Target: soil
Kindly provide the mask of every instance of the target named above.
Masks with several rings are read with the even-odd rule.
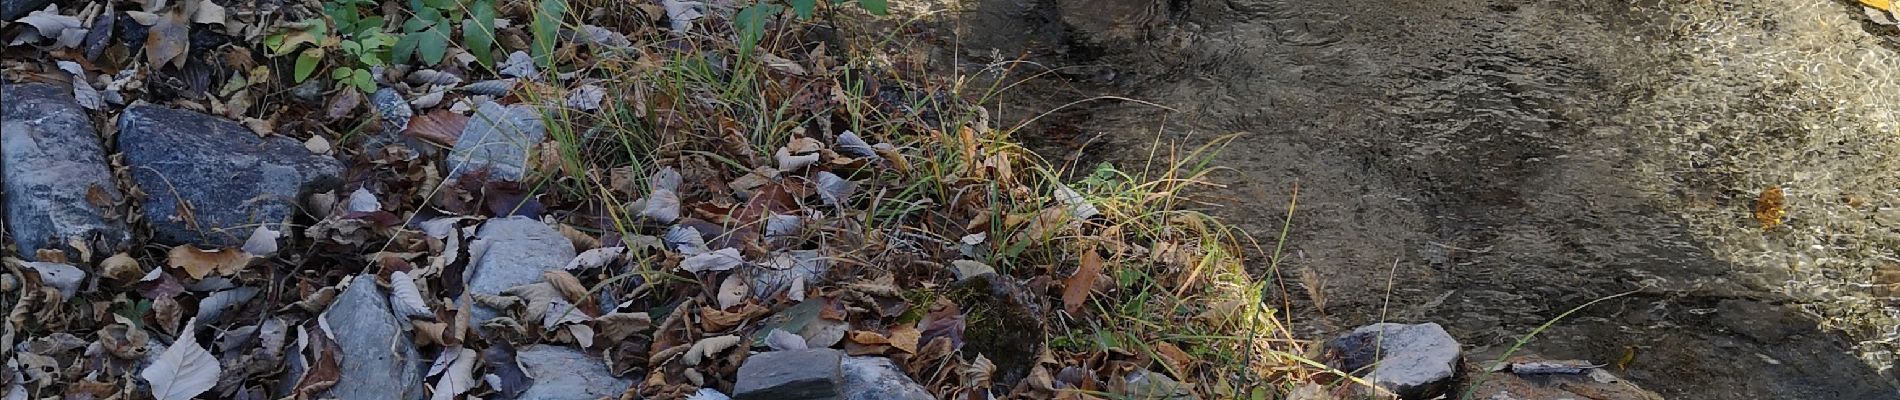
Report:
[[[1015,84],[991,113],[1005,125],[1029,121],[1017,134],[1045,157],[1085,173],[1104,161],[1126,170],[1142,168],[1156,143],[1190,147],[1239,133],[1215,158],[1217,187],[1196,194],[1207,210],[1242,228],[1271,252],[1297,187],[1297,203],[1283,261],[1272,271],[1264,253],[1251,258],[1252,270],[1278,281],[1269,297],[1287,309],[1303,337],[1320,338],[1373,322],[1435,322],[1445,325],[1479,360],[1494,356],[1572,307],[1629,291],[1556,321],[1519,352],[1613,364],[1616,372],[1671,399],[1900,399],[1899,366],[1869,365],[1850,338],[1826,329],[1803,308],[1809,301],[1776,289],[1787,273],[1736,264],[1714,250],[1638,166],[1675,155],[1657,151],[1633,114],[1682,68],[1667,44],[1687,40],[1670,25],[1672,3],[1467,0],[1310,2],[1285,0],[1109,1],[1099,6],[1124,18],[1064,19],[1054,2],[987,0],[946,22],[941,58],[954,59],[961,75]],[[1112,99],[1067,103],[1107,95],[1140,99],[1164,106]]]

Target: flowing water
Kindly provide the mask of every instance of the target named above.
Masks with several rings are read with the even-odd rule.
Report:
[[[1497,355],[1528,331],[1587,301],[1628,292],[1563,319],[1526,346],[1528,353],[1614,364],[1621,374],[1672,399],[1898,399],[1895,322],[1900,317],[1900,110],[1900,34],[1863,22],[1858,5],[1819,0],[1642,2],[1506,0],[1336,1],[1248,0],[1049,2],[986,0],[942,22],[941,58],[957,61],[962,75],[1017,83],[991,113],[1006,123],[1030,119],[1072,101],[1109,94],[1166,105],[1100,99],[1050,112],[1016,133],[1045,156],[1085,171],[1102,161],[1137,169],[1156,141],[1190,146],[1240,132],[1217,158],[1219,187],[1198,194],[1206,208],[1272,246],[1297,185],[1298,201],[1285,259],[1276,272],[1254,256],[1254,270],[1281,279],[1271,296],[1310,338],[1377,321],[1442,323],[1479,357]],[[1789,204],[1783,225],[1765,231],[1751,216],[1757,194],[1772,186],[1785,187]]]

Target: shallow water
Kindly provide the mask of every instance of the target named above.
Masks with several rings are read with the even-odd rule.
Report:
[[[1900,399],[1893,349],[1899,301],[1869,289],[1900,246],[1900,68],[1893,43],[1857,23],[1857,9],[1840,4],[1784,0],[1664,3],[1444,0],[1409,2],[1244,0],[1179,2],[1118,23],[1070,20],[1044,3],[994,0],[977,3],[952,26],[964,74],[983,75],[982,64],[1022,55],[1055,71],[1016,87],[993,112],[1008,125],[1078,99],[1107,94],[1153,101],[1173,110],[1128,102],[1096,101],[1054,112],[1017,133],[1047,157],[1088,169],[1099,161],[1136,169],[1155,141],[1193,146],[1225,133],[1243,133],[1218,157],[1220,187],[1199,194],[1209,209],[1263,241],[1276,238],[1294,185],[1300,190],[1287,259],[1276,272],[1255,260],[1257,272],[1284,277],[1272,298],[1288,308],[1305,335],[1318,337],[1376,321],[1441,322],[1480,356],[1495,356],[1519,337],[1576,305],[1630,291],[1561,321],[1525,348],[1540,355],[1619,364],[1621,374],[1670,398]],[[1748,216],[1755,194],[1776,184],[1789,189],[1791,204],[1785,226],[1765,232]],[[1019,68],[1006,82],[1040,73]]]

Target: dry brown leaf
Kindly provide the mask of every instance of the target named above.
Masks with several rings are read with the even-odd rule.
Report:
[[[900,350],[913,354],[917,353],[921,332],[913,326],[906,325],[892,328],[890,334],[890,342],[892,346]]]
[[[701,324],[703,329],[710,332],[723,331],[753,318],[766,314],[771,311],[755,303],[746,303],[731,312],[723,311],[709,307],[701,307]]]
[[[412,117],[407,128],[402,132],[406,135],[419,138],[445,147],[452,146],[456,143],[467,124],[469,117],[444,109],[439,109]]]
[[[1761,224],[1764,230],[1771,229],[1779,225],[1786,214],[1786,200],[1783,190],[1778,186],[1773,186],[1763,191],[1760,195],[1755,204],[1754,218]]]
[[[1076,313],[1087,299],[1097,280],[1102,274],[1103,262],[1097,250],[1092,247],[1082,252],[1080,266],[1076,272],[1066,279],[1062,299],[1065,310],[1072,314]]]
[[[853,330],[846,336],[852,342],[863,345],[881,345],[890,344],[891,340],[883,335],[876,332],[860,330]]]
[[[577,303],[588,294],[588,289],[574,276],[563,270],[554,269],[543,271],[542,275],[553,287],[561,293],[562,297],[571,303]]]
[[[190,40],[189,35],[190,23],[186,16],[175,10],[160,17],[150,29],[145,44],[145,51],[149,65],[156,67],[169,63],[176,67],[182,68],[186,59],[185,54],[190,50]]]
[[[127,283],[136,281],[146,274],[136,259],[125,253],[118,253],[102,261],[100,265],[102,277]]]
[[[246,267],[253,257],[249,254],[237,249],[223,249],[212,251],[201,250],[191,245],[182,245],[173,248],[168,255],[168,262],[170,266],[184,270],[192,279],[202,279],[208,276],[225,276],[237,273]]]
[[[1180,377],[1185,377],[1192,376],[1187,373],[1192,369],[1194,360],[1183,350],[1169,342],[1159,342],[1154,348],[1156,354],[1163,364],[1173,376]]]

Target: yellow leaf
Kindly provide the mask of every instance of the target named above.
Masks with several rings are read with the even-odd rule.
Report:
[[[247,266],[252,259],[251,255],[237,249],[224,249],[209,251],[199,249],[191,245],[183,245],[173,248],[168,255],[168,262],[170,266],[183,270],[193,279],[202,279],[215,273],[218,276],[225,276],[237,273]]]
[[[1773,186],[1762,192],[1755,204],[1754,217],[1762,226],[1764,230],[1771,229],[1779,225],[1786,214],[1786,200],[1782,189],[1778,186]]]

